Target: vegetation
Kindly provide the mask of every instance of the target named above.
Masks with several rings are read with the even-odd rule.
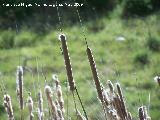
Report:
[[[159,42],[160,38],[159,31],[160,33],[160,27],[159,20],[160,16],[158,11],[143,18],[125,19],[121,18],[125,9],[125,2],[129,2],[126,0],[120,0],[122,1],[117,1],[114,9],[106,15],[101,16],[94,14],[95,19],[83,22],[82,26],[78,24],[63,24],[63,31],[66,35],[72,66],[74,81],[88,117],[93,120],[100,119],[104,119],[104,114],[101,103],[97,98],[97,91],[101,90],[94,83],[86,52],[86,42],[83,38],[86,36],[87,43],[90,48],[92,48],[94,58],[98,72],[100,84],[104,86],[105,89],[108,89],[108,79],[113,83],[120,83],[126,103],[127,109],[132,115],[133,119],[138,119],[143,111],[147,108],[148,114],[153,120],[158,120],[159,118],[160,101],[159,86],[152,79],[160,74],[160,67],[159,69],[160,59],[159,50],[160,46]],[[42,98],[44,101],[44,112],[45,116],[49,116],[48,107],[52,111],[55,111],[52,101],[58,99],[56,87],[57,84],[51,78],[52,74],[57,74],[58,76],[61,87],[63,94],[65,114],[65,119],[68,112],[69,117],[75,118],[75,107],[72,92],[68,91],[67,75],[63,58],[64,52],[61,46],[61,43],[58,39],[58,35],[62,32],[59,32],[58,27],[46,26],[46,24],[40,24],[38,20],[34,25],[31,21],[32,27],[27,27],[18,20],[17,24],[19,28],[15,30],[11,28],[7,29],[9,24],[5,16],[0,16],[5,19],[1,21],[6,22],[0,31],[0,81],[1,87],[0,96],[0,119],[7,120],[7,115],[3,103],[3,97],[5,97],[6,102],[11,96],[13,110],[15,119],[18,119],[23,116],[25,117],[36,118],[38,113],[36,108],[39,108]],[[17,95],[16,90],[17,88],[15,71],[19,65],[23,65],[24,73],[23,100],[24,104],[23,115],[19,108],[19,102],[20,98]],[[75,100],[78,109],[76,112],[77,116],[82,116],[86,117],[81,108],[81,104],[78,97],[75,92]],[[159,9],[156,6],[156,0],[150,2],[141,2],[144,4],[152,4],[154,1],[155,9]],[[65,23],[64,13],[62,15],[62,22]],[[119,87],[114,87],[116,95]],[[134,7],[128,8],[131,14]],[[142,15],[138,13],[134,11],[135,15]],[[38,26],[37,31],[32,29]],[[77,15],[72,18],[77,20]],[[83,13],[81,19],[85,18]],[[23,19],[22,21],[27,24],[27,22]],[[52,100],[50,95],[53,92]],[[2,96],[6,93],[10,95]],[[148,107],[139,107],[145,105]],[[25,16],[29,17],[30,13]],[[84,34],[82,31],[84,26]],[[75,90],[73,86],[71,90]],[[39,112],[43,112],[42,108]],[[59,99],[61,100],[61,93]],[[72,80],[70,84],[74,82]]]

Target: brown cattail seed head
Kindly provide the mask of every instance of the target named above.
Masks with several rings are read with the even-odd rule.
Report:
[[[11,100],[11,97],[7,94],[5,95],[4,96],[4,106],[6,111],[8,115],[8,119],[10,120],[14,120],[13,111]]]
[[[93,57],[91,49],[87,46],[87,50],[86,50],[88,58],[92,72],[93,77],[96,87],[98,95],[98,97],[103,104],[103,97],[102,93],[103,89],[102,87],[99,79],[97,70],[95,60],[94,62],[94,57]]]
[[[160,76],[156,76],[155,78],[154,76],[154,81],[159,84],[160,87]]]
[[[52,91],[50,86],[46,85],[45,88],[45,92],[47,96],[47,97],[51,95],[52,95]]]
[[[114,91],[114,88],[112,83],[109,79],[107,82],[107,83],[109,87],[111,93],[115,92]]]
[[[22,110],[24,106],[23,105],[23,67],[22,66],[18,66],[17,69],[17,77],[16,81],[17,87],[16,92],[17,90],[17,97],[19,98],[20,108]]]
[[[38,116],[40,120],[43,120],[44,115],[43,110],[43,101],[41,89],[38,93]]]
[[[75,89],[75,83],[73,77],[72,68],[69,55],[68,50],[66,39],[66,36],[64,34],[60,34],[59,36],[60,42],[61,40],[62,47],[64,58],[66,68],[68,80],[71,92],[72,91],[76,90]]]
[[[29,96],[27,100],[28,107],[30,116],[30,120],[33,120],[34,115],[33,114],[33,101],[31,96]]]
[[[138,109],[139,115],[139,119],[141,120],[145,120],[144,115],[143,107],[141,107]]]
[[[64,34],[60,34],[58,37],[58,38],[61,42],[61,40],[66,40],[66,35]]]

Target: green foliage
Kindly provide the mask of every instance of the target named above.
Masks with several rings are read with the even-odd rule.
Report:
[[[33,46],[37,40],[36,36],[37,35],[31,32],[26,31],[22,31],[22,32],[18,34],[15,38],[15,45],[14,43],[15,47],[31,46]]]
[[[141,65],[145,65],[149,63],[149,56],[147,51],[145,49],[144,51],[142,50],[138,52],[137,52],[134,57],[134,62],[140,64]]]
[[[124,9],[124,13],[123,14],[128,16],[129,15],[142,15],[142,16],[147,14],[151,12],[152,11],[152,7],[153,7],[151,3],[151,0],[125,0]]]
[[[89,4],[96,7],[96,8],[101,9],[112,9],[116,6],[117,0],[87,0],[88,4]]]
[[[160,51],[160,38],[159,38],[155,36],[152,37],[151,35],[148,39],[147,43],[147,47],[148,46],[150,50],[154,51],[158,51],[156,52]]]
[[[5,31],[1,33],[0,34],[0,49],[9,49],[13,47],[14,45],[14,41],[15,33],[9,30],[10,31]]]

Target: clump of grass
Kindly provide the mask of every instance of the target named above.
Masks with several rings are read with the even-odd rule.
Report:
[[[134,57],[134,61],[136,64],[145,65],[149,63],[150,61],[149,62],[149,57],[148,52],[142,50],[142,51],[137,52]]]
[[[159,38],[155,36],[153,37],[154,36],[150,36],[147,41],[147,46],[148,46],[150,50],[157,52],[159,52],[160,50],[160,38]]]

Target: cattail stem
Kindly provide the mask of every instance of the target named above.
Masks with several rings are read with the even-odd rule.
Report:
[[[77,88],[75,88],[77,95],[81,105],[86,118],[86,120],[88,120],[88,117],[83,104],[78,92]]]
[[[72,91],[76,90],[75,89],[75,83],[73,77],[72,69],[69,55],[68,50],[66,39],[66,36],[63,34],[62,33],[59,37],[60,41],[61,41],[62,47],[64,58],[66,68],[68,80],[71,92]]]

